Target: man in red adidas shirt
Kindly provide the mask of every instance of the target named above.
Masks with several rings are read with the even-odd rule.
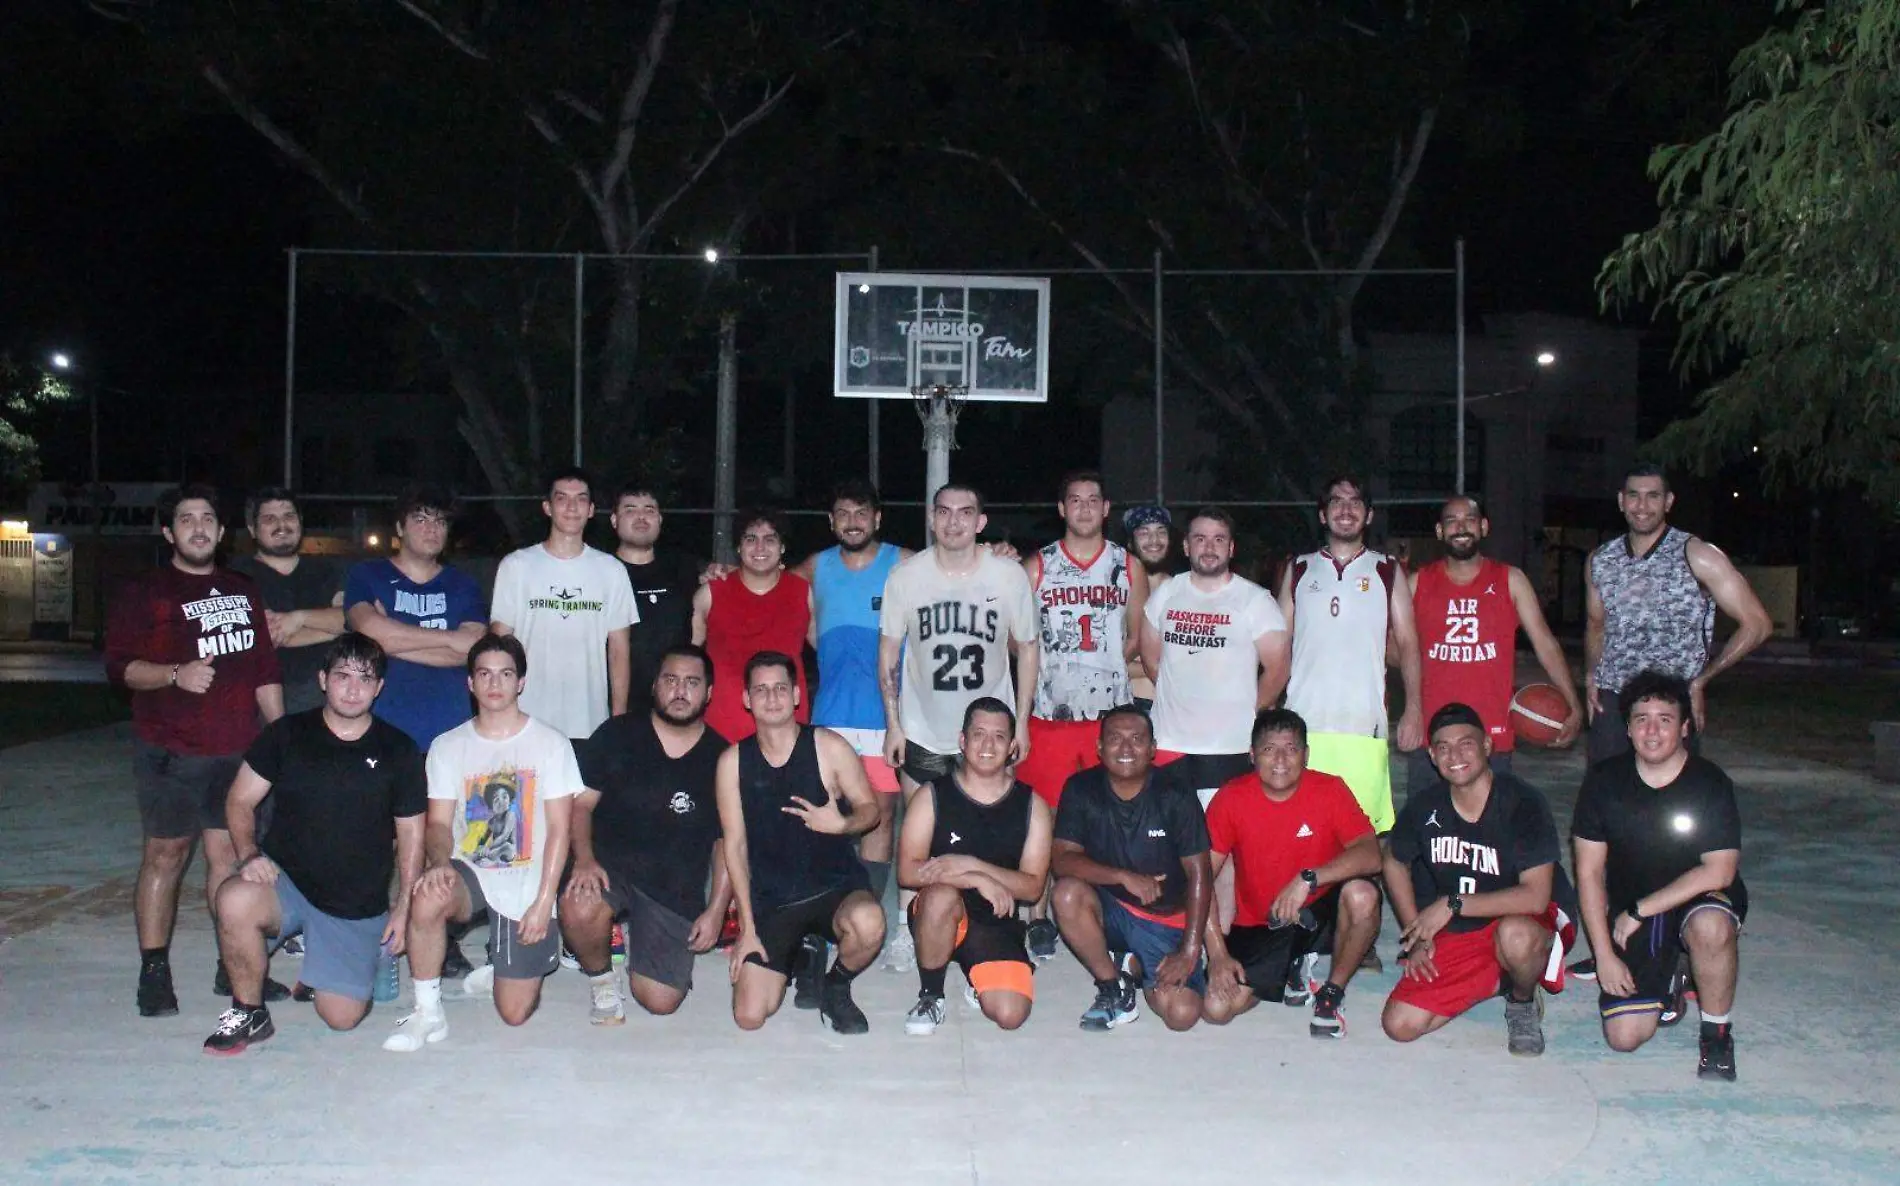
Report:
[[[1411,574],[1414,613],[1422,663],[1422,719],[1428,720],[1447,703],[1462,703],[1473,707],[1487,724],[1493,770],[1510,771],[1514,737],[1508,712],[1515,688],[1516,636],[1522,628],[1550,682],[1563,694],[1570,714],[1554,745],[1567,748],[1577,737],[1586,720],[1562,650],[1545,621],[1535,589],[1522,569],[1482,556],[1480,548],[1489,526],[1477,497],[1459,494],[1444,502],[1435,531],[1448,555]],[[1415,794],[1438,777],[1429,744],[1409,753],[1407,794]]]
[[[1214,870],[1218,872],[1231,857],[1235,868],[1234,926],[1223,934],[1211,911],[1207,929],[1208,987],[1202,1017],[1221,1025],[1265,999],[1299,1007],[1309,1000],[1308,975],[1319,954],[1330,945],[1332,961],[1328,982],[1315,993],[1310,1033],[1315,1037],[1342,1037],[1345,1029],[1339,1011],[1345,988],[1377,934],[1381,898],[1370,877],[1381,868],[1380,846],[1371,824],[1348,785],[1340,777],[1307,768],[1307,733],[1304,719],[1289,709],[1267,709],[1257,714],[1250,739],[1255,770],[1223,784],[1206,811]]]

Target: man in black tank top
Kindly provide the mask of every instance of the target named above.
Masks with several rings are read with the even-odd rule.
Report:
[[[959,739],[962,767],[922,788],[908,806],[899,848],[899,885],[917,891],[908,910],[921,988],[917,1002],[906,1018],[906,1033],[927,1036],[943,1021],[947,964],[956,959],[983,1014],[1004,1030],[1016,1030],[1027,1020],[1033,1000],[1032,966],[1016,904],[1037,901],[1047,878],[1053,827],[1052,812],[1030,788],[1012,777],[1007,766],[1017,723],[1012,709],[1000,699],[983,696],[967,706]]]
[[[800,726],[795,720],[798,698],[794,661],[789,655],[770,651],[757,653],[745,667],[745,703],[758,729],[755,736],[725,750],[717,765],[716,792],[727,866],[741,931],[730,952],[733,1016],[740,1028],[755,1031],[780,1008],[800,942],[813,933],[838,944],[838,956],[823,981],[819,1010],[823,1024],[841,1034],[865,1034],[869,1023],[851,998],[850,982],[870,964],[883,944],[885,919],[855,852],[854,838],[875,826],[879,815],[863,767],[849,742],[829,729]]]

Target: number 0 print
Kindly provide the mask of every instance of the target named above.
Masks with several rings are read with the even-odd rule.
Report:
[[[1458,892],[1460,896],[1477,893],[1476,879],[1468,876],[1461,876],[1458,880],[1459,887]]]
[[[934,689],[947,692],[956,691],[960,687],[965,690],[976,691],[984,686],[984,649],[978,644],[967,645],[960,650],[952,645],[944,644],[933,648],[932,657],[938,664],[933,673],[932,684]],[[957,670],[960,659],[969,669],[959,677]]]

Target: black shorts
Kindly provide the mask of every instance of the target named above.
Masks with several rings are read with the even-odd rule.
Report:
[[[625,875],[610,871],[608,888],[601,895],[616,921],[624,922],[626,929],[626,971],[684,993],[691,990],[695,955],[688,942],[693,921],[656,902],[641,891]]]
[[[980,993],[994,989],[1016,992],[1033,1000],[1033,963],[1026,948],[1026,925],[1013,915],[1000,919],[986,906],[974,912],[967,908],[959,921],[956,941],[951,957],[963,972],[968,983]],[[914,937],[916,929],[916,902],[913,898],[909,922]]]
[[[773,908],[755,918],[755,925],[764,954],[763,960],[756,955],[748,956],[747,961],[784,976],[790,976],[800,943],[808,935],[816,934],[831,942],[836,942],[838,938],[833,922],[836,913],[846,898],[862,887],[846,887],[828,891],[819,895]]]
[[[1727,890],[1700,895],[1675,909],[1645,919],[1618,954],[1629,969],[1634,983],[1634,993],[1620,998],[1599,990],[1599,1009],[1603,1018],[1661,1011],[1683,948],[1682,927],[1690,916],[1701,909],[1720,909],[1732,917],[1739,931],[1746,918],[1748,903],[1746,888],[1738,881]]]
[[[959,754],[938,754],[913,742],[906,741],[902,773],[921,787],[953,773],[959,761]]]
[[[1283,998],[1289,975],[1294,971],[1296,963],[1310,952],[1330,952],[1335,938],[1339,892],[1337,888],[1310,906],[1314,926],[1291,925],[1276,927],[1235,925],[1225,936],[1229,955],[1241,964],[1244,978],[1257,997],[1264,1001],[1278,1001]]]
[[[1204,808],[1211,799],[1212,793],[1232,779],[1254,770],[1251,753],[1229,754],[1187,754],[1165,759],[1158,756],[1156,765],[1175,785],[1197,793]]]
[[[178,754],[141,740],[134,754],[133,765],[143,837],[157,839],[195,838],[202,830],[226,830],[225,804],[234,779],[243,762],[243,755],[201,756]]]

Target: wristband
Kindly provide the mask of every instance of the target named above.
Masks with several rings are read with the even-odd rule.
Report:
[[[170,669],[169,685],[174,687],[177,686],[177,680],[180,664],[173,664]]]
[[[1641,922],[1645,920],[1639,909],[1639,904],[1634,902],[1625,909],[1624,913],[1634,921]]]

